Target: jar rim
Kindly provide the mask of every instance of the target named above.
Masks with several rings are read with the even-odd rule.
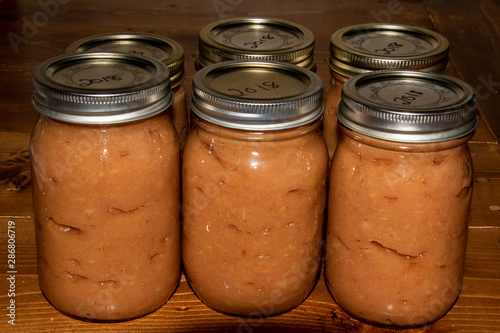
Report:
[[[102,52],[98,53],[82,53],[61,55],[45,61],[36,68],[33,74],[33,83],[34,87],[32,99],[33,106],[39,113],[54,119],[67,122],[85,124],[111,124],[128,122],[148,118],[161,112],[170,106],[173,101],[173,94],[170,88],[169,70],[162,62],[149,58],[120,53]]]
[[[473,88],[465,82],[446,75],[411,71],[381,71],[358,75],[348,80],[343,86],[340,104],[337,112],[338,120],[345,126],[359,133],[376,138],[392,141],[405,142],[416,142],[420,143],[445,141],[466,136],[474,132],[478,124],[477,113],[477,97]]]
[[[216,21],[202,28],[199,35],[199,50],[195,62],[195,67],[199,69],[218,62],[236,60],[253,60],[287,62],[315,71],[316,67],[314,56],[315,37],[311,30],[297,23],[282,19],[259,17],[239,17]],[[243,36],[261,31],[268,33],[270,37],[264,41],[260,40],[250,42],[246,39],[241,40]],[[263,45],[268,45],[267,47],[258,49]]]
[[[224,127],[248,130],[257,130],[268,131],[298,127],[312,122],[322,117],[323,113],[322,93],[323,85],[320,77],[311,71],[298,66],[286,63],[257,61],[227,61],[208,66],[197,72],[193,79],[193,94],[191,100],[191,109],[194,114],[205,120]]]
[[[330,39],[330,54],[328,58],[328,64],[331,70],[348,77],[375,70],[416,70],[444,74],[448,71],[449,66],[448,62],[449,42],[444,36],[434,31],[423,28],[399,24],[387,24],[375,23],[354,25],[343,28],[333,33]]]

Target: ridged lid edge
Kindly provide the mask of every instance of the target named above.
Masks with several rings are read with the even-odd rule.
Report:
[[[82,53],[61,55],[47,60],[42,63],[33,71],[33,87],[32,106],[40,113],[54,119],[66,122],[82,124],[113,124],[122,123],[144,119],[164,111],[173,101],[173,94],[170,88],[170,81],[168,68],[161,62],[153,59],[119,53],[99,52],[101,53]],[[132,87],[121,87],[116,89],[92,90],[66,85],[53,79],[52,74],[61,69],[72,64],[82,64],[88,61],[110,61],[119,63],[123,62],[151,69],[153,73],[151,78]]]
[[[287,63],[260,61],[227,61],[205,67],[196,73],[193,80],[193,94],[191,100],[191,110],[198,117],[218,125],[234,129],[267,131],[293,128],[307,124],[321,118],[323,113],[322,95],[323,87],[321,79],[315,73],[301,67]],[[300,76],[309,80],[307,88],[301,93],[290,97],[273,100],[245,99],[223,94],[212,89],[206,78],[216,73],[241,69],[246,70],[257,69],[267,69],[291,75]]]
[[[459,138],[472,134],[478,125],[477,112],[477,97],[473,87],[462,81],[442,74],[408,71],[381,71],[370,73],[361,74],[345,82],[343,87],[341,101],[337,113],[339,122],[352,130],[371,137],[390,141],[414,143],[425,143],[445,141]],[[398,107],[394,105],[385,105],[379,101],[374,101],[370,98],[359,93],[359,89],[366,83],[385,80],[392,78],[399,80],[422,80],[423,85],[429,82],[438,83],[456,94],[457,98],[453,104],[415,107]]]
[[[286,20],[271,18],[266,18],[241,17],[217,21],[203,27],[199,35],[199,50],[195,60],[195,66],[198,70],[202,68],[218,62],[235,60],[246,61],[267,61],[288,62],[311,70],[315,70],[316,66],[314,55],[315,42],[314,35],[311,30],[297,23]],[[298,31],[304,36],[304,41],[297,45],[282,50],[266,51],[252,51],[245,49],[240,49],[222,44],[212,38],[212,32],[216,29],[221,29],[227,26],[239,25],[250,24],[276,26],[281,26],[287,29]]]
[[[417,70],[441,74],[445,74],[449,67],[448,63],[449,43],[447,39],[439,33],[423,28],[405,25],[389,24],[362,24],[345,27],[333,33],[330,39],[330,53],[328,57],[328,64],[331,70],[344,76],[349,77],[370,71],[379,70]],[[423,52],[418,55],[400,56],[384,56],[377,54],[371,54],[357,50],[344,43],[344,37],[349,34],[354,34],[360,32],[372,33],[385,31],[406,33],[430,40],[433,40],[438,46],[429,52]]]

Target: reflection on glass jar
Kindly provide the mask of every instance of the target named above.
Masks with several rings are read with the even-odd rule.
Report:
[[[323,123],[323,131],[329,151],[330,161],[340,137],[340,131],[338,130],[336,113],[340,102],[342,87],[346,80],[358,74],[379,70],[416,70],[444,74],[448,69],[448,58],[449,44],[446,38],[436,32],[421,28],[403,25],[385,24],[362,24],[343,28],[332,34],[330,41],[330,54],[328,58],[328,64],[330,69],[331,79],[325,88],[323,99],[325,107],[325,113]]]
[[[35,70],[33,104],[40,115],[30,142],[38,264],[39,283],[42,291],[52,305],[65,314],[90,321],[114,321],[127,320],[148,314],[163,305],[174,292],[180,277],[180,235],[179,210],[180,202],[179,147],[178,138],[167,111],[173,97],[170,88],[168,71],[162,63],[140,57],[117,54],[91,53],[63,56],[46,61]],[[130,99],[135,101],[135,107],[131,106]]]
[[[382,72],[357,76],[346,83],[338,113],[342,134],[331,165],[327,229],[325,275],[328,286],[336,302],[351,315],[374,324],[398,327],[409,327],[427,324],[440,318],[451,308],[460,292],[463,275],[467,228],[472,192],[472,165],[467,143],[477,125],[475,96],[469,86],[462,82],[440,75],[411,72]]]
[[[195,125],[188,138],[184,152],[182,172],[183,212],[183,262],[187,278],[196,295],[207,305],[218,311],[244,316],[266,316],[290,310],[302,302],[312,289],[319,273],[324,211],[326,196],[327,150],[319,128],[322,111],[321,96],[322,87],[320,78],[310,71],[286,64],[258,62],[229,62],[204,68],[195,75],[192,107]]]

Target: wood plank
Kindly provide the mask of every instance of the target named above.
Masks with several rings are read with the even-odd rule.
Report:
[[[500,5],[499,1],[489,0],[467,1],[466,0],[456,1],[424,0],[438,32],[444,35],[449,39],[451,48],[451,56],[461,77],[475,88],[478,94],[478,99],[482,109],[483,115],[498,141],[500,137],[500,114],[499,110],[500,100],[499,90],[500,86],[500,67],[496,64],[500,64],[500,50],[499,46],[500,26]]]
[[[34,290],[21,290],[16,298],[18,315],[17,324],[25,332],[81,331],[90,332],[121,332],[133,330],[135,332],[236,332],[344,332],[348,331],[365,332],[394,332],[396,331],[373,327],[348,317],[333,301],[323,302],[314,299],[314,293],[297,308],[285,314],[276,317],[251,319],[231,316],[218,313],[208,308],[196,298],[185,281],[182,281],[173,297],[161,308],[148,316],[127,322],[119,323],[91,323],[75,320],[56,311],[45,299],[42,294]],[[463,291],[454,307],[439,321],[423,329],[397,330],[402,333],[433,332],[496,332],[499,323],[500,299],[491,297],[492,292],[498,293],[498,285],[493,280],[473,278],[465,278]],[[17,284],[33,286],[37,284],[35,275],[24,276],[17,275]],[[0,321],[0,329],[6,327],[4,323]],[[5,302],[6,296],[1,296],[0,301]],[[325,280],[321,279],[317,284],[323,284]]]
[[[32,216],[32,203],[31,180],[28,149],[29,145],[30,133],[5,132],[0,131],[0,203],[0,217],[21,217]]]
[[[500,146],[496,144],[491,144],[477,143],[471,142],[473,143],[469,143],[469,148],[471,153],[474,171],[476,176],[480,176],[489,175],[493,176],[500,171],[499,169],[500,163]]]

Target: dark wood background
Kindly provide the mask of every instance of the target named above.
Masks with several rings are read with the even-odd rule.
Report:
[[[118,32],[147,32],[167,36],[179,42],[185,48],[188,94],[190,90],[200,29],[207,24],[223,18],[246,16],[274,17],[294,21],[311,29],[316,37],[317,72],[326,83],[329,77],[326,61],[330,37],[333,32],[348,25],[372,22],[408,24],[438,31],[450,40],[452,67],[449,74],[461,78],[476,88],[480,103],[481,123],[470,145],[475,171],[475,185],[469,231],[464,286],[461,296],[450,312],[436,324],[410,332],[500,332],[500,153],[498,144],[500,129],[500,0],[445,0],[387,0],[381,1],[357,0],[311,0],[281,1],[255,0],[134,1],[124,0],[99,1],[93,0],[4,0],[0,6],[0,332],[76,332],[309,332],[397,332],[363,324],[345,315],[335,304],[321,279],[308,299],[296,309],[283,315],[261,320],[251,320],[219,314],[203,305],[192,292],[183,278],[176,292],[165,306],[151,315],[125,323],[109,324],[86,323],[69,318],[56,311],[39,292],[36,273],[36,254],[28,157],[27,153],[29,138],[37,117],[30,103],[33,69],[44,60],[63,53],[67,45],[80,38],[99,33]],[[8,303],[7,226],[13,220],[16,230],[16,326],[8,325],[7,308]]]

